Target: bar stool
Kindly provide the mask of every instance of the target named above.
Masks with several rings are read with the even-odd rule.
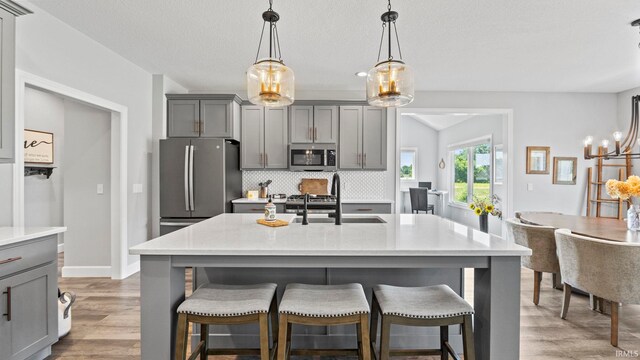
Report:
[[[464,360],[474,360],[475,356],[472,320],[473,308],[450,288],[445,285],[441,285],[422,287],[400,287],[385,285],[376,285],[373,289],[371,339],[374,350],[377,337],[378,313],[382,313],[382,326],[380,340],[380,360],[388,360],[390,356],[425,355],[440,355],[443,360],[448,358],[449,353],[456,359],[459,359],[448,342],[448,325],[461,324],[462,328],[464,355]],[[412,350],[389,350],[391,324],[414,326],[440,326],[440,349]]]
[[[370,360],[369,319],[369,306],[362,285],[355,283],[335,285],[287,284],[279,309],[280,314],[278,360],[288,359],[291,354],[298,355],[358,355],[361,360]],[[293,323],[298,324],[317,326],[326,326],[352,324],[357,324],[358,349],[332,350],[321,350],[301,349],[291,350],[291,327]]]
[[[276,299],[275,294],[277,285],[270,283],[251,285],[233,285],[207,284],[200,287],[178,307],[178,322],[176,336],[176,347],[175,360],[182,360],[186,358],[188,338],[188,323],[195,323],[200,324],[200,340],[196,348],[188,359],[193,360],[199,355],[201,360],[206,360],[209,355],[220,355],[251,354],[260,355],[260,360],[269,360],[277,347],[277,338],[278,328]],[[209,325],[230,325],[250,323],[259,322],[260,330],[260,349],[208,349],[208,343]],[[269,347],[269,329],[268,318],[270,312],[272,327],[272,335],[274,346],[271,355]]]

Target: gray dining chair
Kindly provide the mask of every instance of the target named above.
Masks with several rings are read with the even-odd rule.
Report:
[[[435,206],[428,203],[428,188],[409,188],[410,193],[411,207],[412,213],[419,213],[419,211],[424,211],[428,213],[430,211],[433,215]]]
[[[566,319],[573,286],[601,298],[611,301],[611,345],[618,347],[618,326],[619,308],[621,303],[640,304],[640,244],[636,243],[618,242],[604,240],[573,234],[567,229],[557,229],[555,233],[557,248],[561,271],[564,283],[564,295],[561,318]]]
[[[540,295],[540,287],[542,279],[542,273],[550,273],[555,274],[560,272],[560,267],[556,253],[556,248],[554,231],[554,227],[532,225],[522,223],[517,219],[512,218],[506,220],[507,232],[508,236],[517,244],[532,249],[532,256],[523,256],[521,259],[521,265],[534,271],[534,284],[533,303],[538,306]]]

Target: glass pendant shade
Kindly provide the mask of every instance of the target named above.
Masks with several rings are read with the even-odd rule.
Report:
[[[292,70],[277,59],[267,58],[259,61],[252,65],[247,71],[247,84],[248,98],[251,103],[258,105],[272,107],[280,107],[290,105],[294,102],[294,95],[295,91],[294,80],[294,74]]]
[[[371,106],[382,107],[397,107],[406,105],[412,102],[414,98],[414,89],[413,72],[410,66],[399,60],[387,60],[379,63],[368,72],[367,81],[367,101]]]

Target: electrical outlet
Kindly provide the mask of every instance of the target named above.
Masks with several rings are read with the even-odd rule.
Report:
[[[143,189],[142,184],[133,184],[133,192],[134,194],[138,193],[142,193],[143,191]]]
[[[533,191],[533,184],[531,183],[527,183],[527,191]]]
[[[104,185],[102,184],[97,184],[97,194],[101,195],[104,194]]]

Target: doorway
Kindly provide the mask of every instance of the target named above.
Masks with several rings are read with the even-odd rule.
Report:
[[[14,193],[13,210],[15,226],[25,226],[25,187],[23,147],[25,122],[25,93],[31,89],[36,89],[57,96],[69,104],[70,113],[78,119],[88,117],[90,113],[99,114],[108,124],[108,136],[99,140],[109,144],[108,158],[105,153],[101,161],[107,162],[108,179],[93,185],[93,193],[98,195],[100,184],[104,187],[102,197],[108,197],[109,207],[105,214],[99,215],[107,218],[109,232],[108,236],[109,240],[105,249],[109,254],[108,265],[67,267],[66,276],[103,276],[115,279],[123,279],[139,270],[139,261],[128,265],[127,224],[127,161],[126,157],[127,141],[127,111],[126,107],[61,84],[18,70],[16,74],[16,161],[14,165]],[[103,137],[107,128],[103,123],[102,133]],[[87,217],[93,214],[82,214]]]

